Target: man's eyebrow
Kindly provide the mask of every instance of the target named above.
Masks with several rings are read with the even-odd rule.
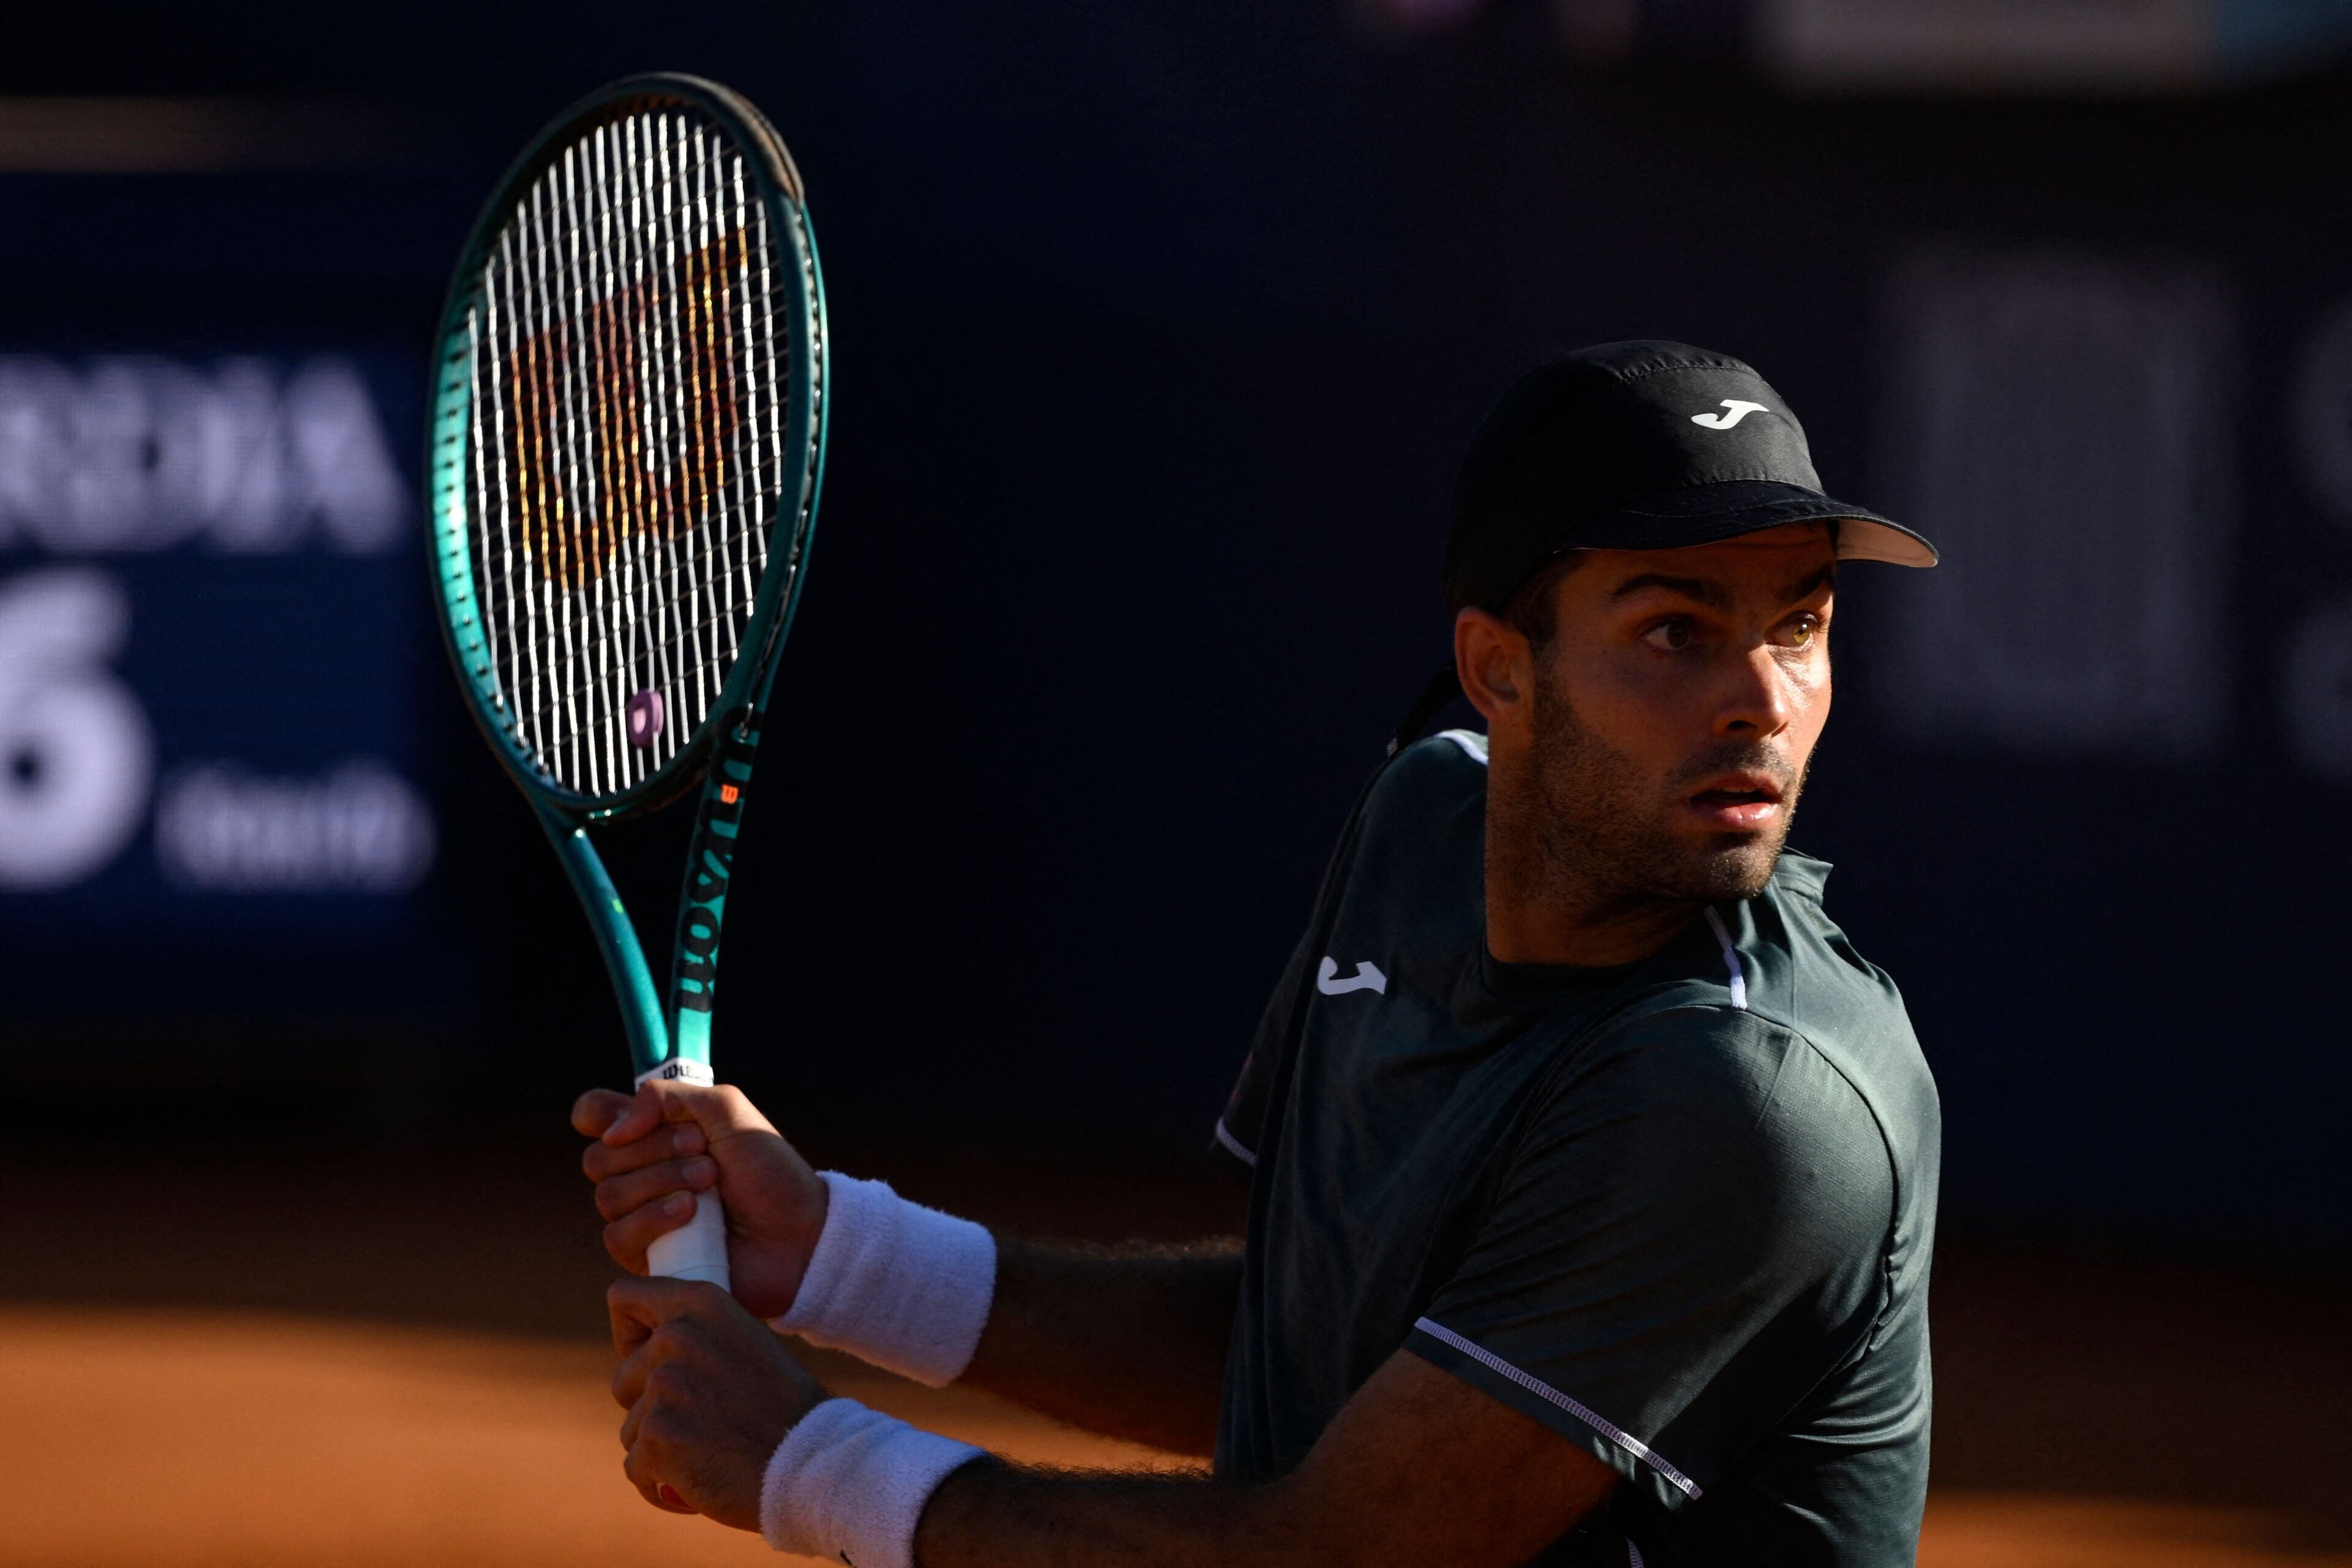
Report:
[[[1837,564],[1833,560],[1804,576],[1783,593],[1783,603],[1793,604],[1811,596],[1823,586],[1833,584],[1837,574]]]
[[[1718,609],[1730,609],[1732,595],[1721,584],[1706,579],[1674,576],[1654,573],[1643,573],[1631,577],[1619,584],[1612,593],[1612,599],[1623,599],[1645,589],[1660,589]]]
[[[1713,580],[1646,572],[1626,579],[1612,592],[1612,599],[1622,599],[1649,588],[1672,593],[1713,608],[1729,610],[1734,598],[1727,587]],[[1782,604],[1794,604],[1811,596],[1823,586],[1833,583],[1837,573],[1834,561],[1811,571],[1782,593]]]

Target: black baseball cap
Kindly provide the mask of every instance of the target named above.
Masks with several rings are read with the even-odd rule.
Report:
[[[1498,610],[1543,563],[1570,549],[1663,549],[1706,543],[1795,521],[1833,521],[1839,557],[1921,567],[1936,565],[1938,554],[1925,538],[1883,516],[1823,494],[1801,426],[1784,400],[1747,363],[1726,355],[1669,341],[1634,341],[1597,345],[1570,353],[1522,376],[1489,413],[1473,438],[1457,482],[1444,572],[1449,607]]]

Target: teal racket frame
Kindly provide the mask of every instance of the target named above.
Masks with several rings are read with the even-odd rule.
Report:
[[[829,340],[821,270],[797,173],[781,140],[754,106],[724,87],[698,78],[662,72],[613,82],[572,106],[520,156],[489,198],[463,254],[441,319],[428,439],[432,553],[445,645],[476,721],[535,812],[582,902],[620,1005],[635,1076],[710,1079],[710,1026],[719,946],[740,824],[780,653],[801,595],[815,526],[830,408],[826,378]],[[541,769],[512,733],[478,608],[467,525],[472,339],[467,328],[491,246],[521,196],[564,146],[594,125],[664,100],[692,106],[720,122],[743,150],[783,253],[784,296],[795,309],[783,450],[803,455],[797,496],[782,488],[773,499],[778,523],[739,654],[702,728],[655,774],[625,792],[593,797],[573,792]],[[701,792],[676,925],[669,985],[657,988],[634,923],[587,832],[590,826],[648,815],[700,784]]]

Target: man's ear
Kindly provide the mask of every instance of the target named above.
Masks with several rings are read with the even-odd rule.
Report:
[[[1486,721],[1491,733],[1499,729],[1525,730],[1528,725],[1534,670],[1533,651],[1528,638],[1502,618],[1482,608],[1471,607],[1459,612],[1454,627],[1454,653],[1457,674],[1466,698]]]

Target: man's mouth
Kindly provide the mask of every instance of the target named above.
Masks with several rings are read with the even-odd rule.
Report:
[[[1726,832],[1756,832],[1768,828],[1778,817],[1783,806],[1783,788],[1778,780],[1759,773],[1736,773],[1716,777],[1685,797],[1688,805],[1708,827]]]

